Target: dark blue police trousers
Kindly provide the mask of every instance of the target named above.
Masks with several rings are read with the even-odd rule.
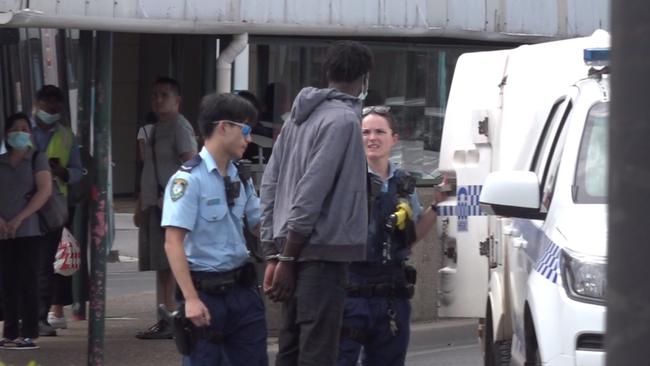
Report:
[[[345,302],[343,328],[353,329],[362,333],[364,339],[361,340],[343,336],[341,340],[337,366],[356,366],[362,349],[361,360],[363,366],[404,366],[409,342],[411,307],[410,300],[405,298],[372,297],[368,298],[362,297],[353,297],[347,296]],[[397,329],[395,333],[391,332],[389,309],[395,310],[395,322]],[[350,283],[364,284],[358,277],[351,272],[350,277]]]
[[[195,346],[191,355],[183,358],[183,366],[268,366],[267,345],[267,331],[264,304],[259,292],[256,288],[237,285],[224,294],[217,296],[199,292],[199,297],[209,310],[211,317],[211,329],[224,334],[224,341],[218,344],[208,340],[200,340]]]

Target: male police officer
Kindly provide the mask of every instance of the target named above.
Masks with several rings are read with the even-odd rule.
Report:
[[[241,158],[250,140],[250,126],[244,123],[255,121],[257,113],[249,101],[233,94],[212,95],[204,97],[200,108],[199,125],[206,144],[200,153],[184,165],[170,180],[165,191],[162,225],[167,228],[165,248],[172,270],[182,293],[186,317],[193,323],[200,337],[194,344],[190,355],[184,359],[185,365],[221,365],[227,363],[233,366],[267,365],[266,342],[267,333],[263,302],[257,289],[254,268],[249,265],[243,230],[245,219],[249,228],[256,228],[259,222],[259,200],[250,179],[243,179],[233,161]]]

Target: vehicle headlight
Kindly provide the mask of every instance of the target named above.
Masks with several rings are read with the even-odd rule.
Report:
[[[564,286],[569,297],[575,300],[585,302],[603,304],[605,299],[607,283],[606,270],[606,258],[581,256],[576,255],[563,251],[562,258],[562,275]]]

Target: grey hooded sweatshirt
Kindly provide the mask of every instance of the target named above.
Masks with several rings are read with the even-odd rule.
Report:
[[[309,87],[303,89],[294,101],[290,118],[281,132],[263,176],[261,188],[261,238],[266,256],[281,252],[288,237],[304,239],[304,244],[299,260],[347,262],[364,260],[366,253],[367,229],[366,160],[362,139],[360,119],[361,101],[357,98],[333,89],[320,89]]]

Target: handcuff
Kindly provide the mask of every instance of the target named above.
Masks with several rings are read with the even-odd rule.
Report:
[[[276,260],[280,262],[296,262],[298,258],[296,257],[289,256],[285,256],[281,254],[276,254],[274,255],[270,255],[265,257],[266,262],[267,261],[271,261]]]

